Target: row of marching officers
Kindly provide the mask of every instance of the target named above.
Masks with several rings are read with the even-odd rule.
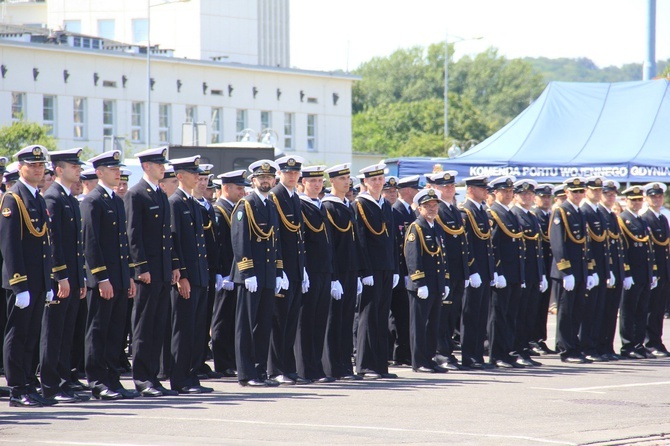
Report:
[[[384,198],[385,164],[362,168],[364,190],[351,202],[350,165],[304,167],[298,155],[254,162],[248,168],[253,188],[246,194],[247,170],[219,174],[219,195],[213,203],[203,197],[212,166],[201,165],[199,156],[168,160],[166,147],[139,152],[144,177],[121,198],[114,191],[120,180],[121,153],[109,151],[90,159],[99,183],[78,202],[71,191],[81,172],[81,148],[51,153],[57,180],[41,197],[38,189],[49,153],[36,144],[17,152],[20,179],[3,197],[0,239],[8,315],[3,352],[11,406],[38,406],[81,401],[85,398],[73,392],[69,360],[78,302],[86,302],[85,371],[92,397],[108,400],[212,392],[199,382],[209,333],[215,369],[209,377],[235,376],[243,387],[397,377],[389,371],[389,317],[407,320],[411,368],[418,372],[444,372],[452,368],[526,367],[540,364],[532,358],[538,349],[545,352],[549,276],[554,284],[558,302],[557,347],[563,361],[573,363],[668,356],[662,341],[662,321],[668,284],[668,223],[660,213],[665,185],[658,183],[625,189],[628,209],[617,218],[611,211],[619,184],[599,177],[570,179],[557,189],[564,201],[551,209],[552,187],[510,177],[465,177],[466,198],[460,209],[454,204],[456,171],[427,174],[428,187],[420,191],[418,176],[398,180],[400,198],[393,206]],[[118,369],[129,297],[134,299],[131,316],[134,390],[122,387]],[[620,307],[621,356],[614,353],[614,333]],[[456,360],[454,334],[460,334],[462,360]],[[331,179],[331,193],[322,196],[325,174]],[[638,217],[644,193],[649,201],[648,210]],[[41,382],[35,383],[35,364],[39,361]],[[496,198],[489,206],[484,204],[490,189]]]

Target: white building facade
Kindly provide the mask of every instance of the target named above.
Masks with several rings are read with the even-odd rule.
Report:
[[[145,46],[119,45],[111,50],[109,41],[70,34],[60,39],[61,44],[37,42],[26,33],[0,35],[0,125],[7,125],[17,118],[50,126],[60,148],[87,147],[98,153],[110,144],[111,138],[123,138],[132,152],[164,144],[179,144],[192,138],[193,129],[183,124],[196,123],[207,131],[197,145],[240,140],[243,129],[252,129],[257,133],[270,128],[277,134],[277,151],[304,156],[309,163],[333,164],[351,161],[351,87],[358,77],[342,73],[317,72],[288,68],[288,1],[193,0],[151,6],[151,57],[147,58]],[[114,17],[114,33],[126,36],[133,24],[131,1],[107,2],[96,0],[48,0],[47,21],[64,25],[80,19],[81,33],[85,34],[107,17]],[[218,5],[232,5],[239,23],[254,22],[252,34],[240,33],[238,41],[231,41],[227,35],[205,32],[204,22],[210,21],[210,29],[225,22],[211,19]],[[3,10],[3,19],[29,22],[25,15],[40,20],[41,2],[13,3]],[[180,47],[165,44],[159,36],[168,30],[177,39],[190,33],[199,39],[184,41]],[[207,14],[196,13],[191,17],[184,9],[168,18],[160,18],[158,11],[166,12],[170,8],[196,8],[207,9]],[[214,42],[228,41],[221,49],[229,54],[214,55]],[[174,52],[154,49],[154,41],[164,48],[174,48]],[[192,52],[199,57],[179,58],[180,53]],[[180,20],[180,26],[166,25],[166,20]],[[84,14],[95,6],[97,15]],[[223,34],[235,31],[221,28]],[[20,9],[33,10],[31,15]]]

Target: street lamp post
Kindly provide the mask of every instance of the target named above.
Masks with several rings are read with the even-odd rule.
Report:
[[[444,131],[445,141],[447,140],[449,135],[448,116],[449,101],[448,100],[448,76],[449,54],[449,46],[448,48],[449,35],[447,32],[445,35],[445,47],[444,76]],[[463,38],[456,36],[451,36],[456,38],[454,44],[465,41],[476,40],[480,40],[484,37]]]

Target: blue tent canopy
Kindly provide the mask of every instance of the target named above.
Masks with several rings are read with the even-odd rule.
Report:
[[[460,176],[486,175],[491,177],[506,174],[535,179],[544,182],[559,182],[570,176],[602,175],[623,182],[670,181],[670,80],[660,79],[651,81],[616,83],[583,83],[551,82],[539,98],[506,126],[461,156],[454,158],[410,158],[397,160],[397,175],[402,176],[432,172],[434,164],[442,164],[443,168],[457,170]]]

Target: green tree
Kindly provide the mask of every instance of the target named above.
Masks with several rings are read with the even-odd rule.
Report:
[[[24,147],[33,144],[41,144],[49,150],[55,150],[57,146],[56,139],[52,136],[48,135],[48,128],[40,124],[21,120],[13,122],[11,125],[0,127],[0,155],[5,156],[11,159],[12,155]]]

